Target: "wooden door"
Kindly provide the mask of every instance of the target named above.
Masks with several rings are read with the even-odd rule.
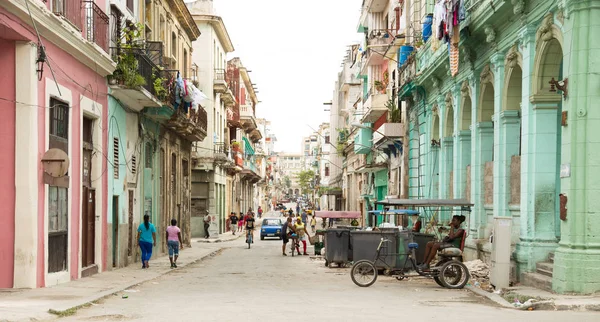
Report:
[[[85,186],[83,187],[82,210],[82,266],[85,267],[95,264],[95,190]]]
[[[134,191],[129,189],[128,194],[129,192],[128,211],[128,256],[132,256],[133,254],[134,243],[133,239],[134,229],[133,225],[134,209],[133,203],[134,201]]]

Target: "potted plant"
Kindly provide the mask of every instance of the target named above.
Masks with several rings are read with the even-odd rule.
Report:
[[[396,103],[396,96],[392,96],[386,103],[386,105],[385,105],[388,110],[388,121],[391,123],[400,123],[401,121],[401,112],[399,108]]]
[[[383,82],[379,81],[375,81],[374,83],[376,90],[380,92],[381,93],[385,93],[386,86],[385,86]]]
[[[237,141],[233,140],[231,143],[231,144],[233,151],[239,152],[240,150],[240,143]]]
[[[161,77],[159,72],[157,69],[153,69],[153,80],[154,78],[153,86],[155,94],[158,99],[162,101],[166,100],[168,94],[168,90],[165,86],[166,80],[166,78]]]

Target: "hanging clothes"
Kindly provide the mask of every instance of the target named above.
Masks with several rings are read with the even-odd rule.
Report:
[[[453,35],[450,41],[449,46],[449,50],[450,68],[452,77],[456,76],[458,72],[459,66],[459,48],[460,34],[458,25],[452,27],[453,31]]]
[[[446,7],[444,1],[446,0],[438,0],[434,7],[433,24],[435,32],[435,37],[438,39],[442,39],[444,34],[445,29],[444,22],[446,18]]]
[[[465,0],[460,0],[459,3],[459,8],[458,19],[460,23],[466,19],[466,15]]]

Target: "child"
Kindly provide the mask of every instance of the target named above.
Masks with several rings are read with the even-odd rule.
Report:
[[[316,223],[316,219],[314,214],[313,214],[311,219],[310,224],[312,231],[313,232],[315,232]]]
[[[169,255],[169,257],[171,264],[171,268],[177,268],[176,262],[178,258],[180,248],[183,249],[183,247],[180,229],[176,226],[177,224],[177,220],[172,218],[171,222],[171,226],[168,226],[166,230],[166,237]]]

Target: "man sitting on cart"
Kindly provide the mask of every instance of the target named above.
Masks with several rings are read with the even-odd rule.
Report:
[[[418,266],[422,269],[429,268],[429,265],[436,255],[438,250],[448,248],[460,248],[464,234],[464,229],[461,228],[461,225],[466,219],[464,215],[454,215],[451,222],[451,227],[448,235],[440,242],[435,242],[431,241],[426,244],[425,257],[424,255],[425,262]]]

